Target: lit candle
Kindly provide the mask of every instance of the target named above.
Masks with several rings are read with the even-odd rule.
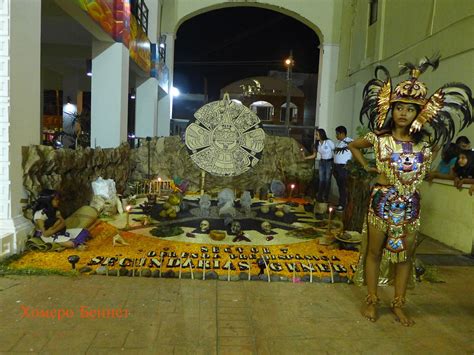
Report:
[[[127,205],[125,211],[126,209],[126,224],[124,228],[125,229],[129,229],[130,227],[129,220],[129,216],[131,208],[131,206],[129,205]]]
[[[333,207],[329,207],[329,212],[328,225],[328,229],[327,234],[331,235],[331,223],[332,213],[334,209]]]
[[[312,263],[309,263],[310,269],[310,283],[314,282],[313,281],[313,276],[312,272],[313,268]]]
[[[161,177],[158,177],[158,196],[161,196],[161,181],[162,181]]]
[[[291,184],[290,187],[290,191],[289,196],[290,200],[292,197],[293,191],[295,187],[295,184]]]

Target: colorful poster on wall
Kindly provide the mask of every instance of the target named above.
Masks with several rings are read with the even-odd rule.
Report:
[[[164,90],[167,94],[168,92],[169,71],[164,61],[160,60],[159,53],[159,45],[155,43],[152,43],[150,49],[151,47],[151,66],[150,75],[158,80],[159,85]]]
[[[141,69],[150,74],[151,66],[151,44],[146,34],[140,26],[134,16],[130,16],[130,41],[129,46],[130,56],[137,64]]]
[[[131,16],[130,11],[130,0],[77,0],[81,8],[88,13],[91,18],[107,33],[116,41],[124,43],[125,46],[129,47],[130,37],[130,20]]]

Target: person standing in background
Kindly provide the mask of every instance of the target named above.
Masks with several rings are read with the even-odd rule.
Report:
[[[348,173],[346,169],[346,165],[348,161],[352,158],[352,154],[348,148],[348,144],[354,140],[351,138],[347,137],[347,128],[343,126],[339,126],[335,128],[336,136],[338,141],[334,150],[334,167],[333,172],[338,188],[339,194],[339,198],[338,205],[336,208],[337,211],[343,211],[346,205],[347,201],[347,181]]]
[[[317,129],[315,132],[315,143],[313,153],[309,156],[303,156],[304,160],[312,159],[316,159],[318,154],[320,155],[319,172],[319,186],[316,199],[319,202],[328,202],[329,197],[331,177],[332,175],[333,158],[335,146],[333,142],[328,138],[324,129]]]

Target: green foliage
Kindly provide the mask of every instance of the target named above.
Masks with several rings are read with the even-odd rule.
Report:
[[[364,126],[358,126],[356,129],[356,133],[358,138],[361,138],[365,136],[366,134],[370,132],[369,128]]]

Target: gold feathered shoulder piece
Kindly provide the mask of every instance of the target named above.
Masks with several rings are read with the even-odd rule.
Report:
[[[390,108],[390,100],[392,91],[391,86],[391,80],[389,71],[383,66],[377,66],[375,69],[375,78],[369,81],[365,86],[363,92],[363,102],[360,114],[360,120],[361,124],[364,124],[364,118],[367,118],[368,122],[368,126],[371,131],[375,131],[383,128],[386,120],[387,114]],[[384,74],[384,78],[379,77],[380,72]]]
[[[448,83],[437,90],[434,94],[430,96],[418,115],[410,127],[410,133],[421,130],[422,127],[430,131],[433,145],[443,145],[452,141],[456,132],[456,123],[458,121],[459,131],[472,124],[474,119],[473,112],[474,101],[471,89],[463,83]]]

